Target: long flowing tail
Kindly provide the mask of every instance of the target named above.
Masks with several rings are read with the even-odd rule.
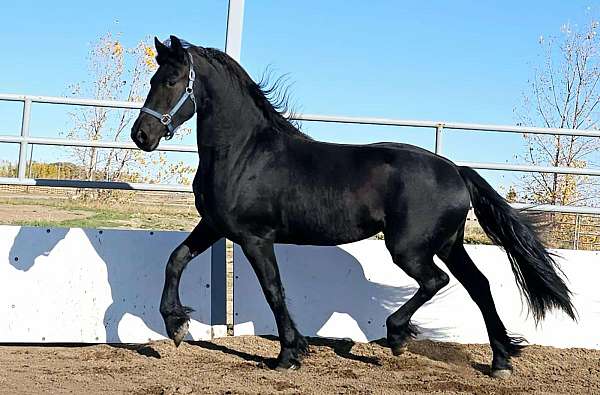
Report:
[[[518,286],[525,297],[537,323],[545,317],[546,312],[553,308],[560,308],[570,317],[575,320],[575,310],[570,299],[571,293],[563,280],[559,275],[560,270],[551,255],[545,248],[528,220],[512,207],[477,173],[469,167],[459,167],[459,171],[466,184],[470,194],[475,213],[481,226],[490,239],[496,244],[503,247],[507,254]]]

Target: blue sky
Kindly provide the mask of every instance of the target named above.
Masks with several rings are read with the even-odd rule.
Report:
[[[518,107],[534,68],[540,61],[539,36],[558,35],[564,22],[583,24],[600,10],[598,1],[464,1],[246,1],[241,63],[253,77],[259,77],[268,64],[279,73],[289,73],[293,86],[294,100],[301,112],[310,113],[487,123],[515,124],[513,109]],[[130,2],[107,0],[98,3],[75,1],[35,1],[3,2],[0,6],[0,32],[3,38],[3,55],[0,62],[0,92],[59,96],[67,94],[67,85],[87,79],[87,56],[91,42],[108,31],[121,32],[124,44],[132,45],[147,36],[167,37],[174,34],[203,46],[224,47],[227,7],[227,1]],[[494,133],[448,132],[444,139],[444,154],[455,160],[513,162],[524,146],[520,136]],[[414,143],[429,148],[433,147],[433,133],[425,129],[417,129],[305,123],[304,130],[318,139],[354,143],[386,140]],[[55,136],[68,123],[67,108],[61,106],[33,105],[32,135]],[[20,122],[20,105],[0,103],[0,114],[4,120],[0,134],[17,134]],[[35,149],[34,160],[49,160],[60,155],[58,149]],[[15,161],[17,149],[2,147],[0,153],[4,158]],[[494,172],[493,181],[503,184],[511,181]]]

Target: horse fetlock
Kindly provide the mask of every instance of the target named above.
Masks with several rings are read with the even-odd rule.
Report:
[[[299,336],[296,341],[296,349],[300,356],[301,355],[305,355],[309,353],[309,346],[308,342],[304,336],[300,335]]]

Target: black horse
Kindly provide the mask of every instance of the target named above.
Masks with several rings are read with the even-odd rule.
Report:
[[[395,355],[402,353],[407,341],[416,331],[409,321],[414,312],[448,283],[449,276],[434,264],[433,257],[437,255],[466,289],[482,312],[493,353],[492,372],[495,377],[507,377],[511,371],[510,357],[519,354],[524,339],[509,336],[495,308],[488,281],[473,263],[463,247],[465,221],[471,202],[482,227],[491,239],[506,250],[517,282],[525,297],[536,321],[543,318],[549,309],[558,308],[575,318],[569,290],[559,275],[554,261],[536,235],[532,226],[499,195],[473,169],[457,166],[447,159],[415,146],[393,143],[349,145],[318,142],[300,132],[268,98],[268,91],[251,79],[238,63],[219,50],[190,45],[171,35],[168,46],[155,39],[159,67],[151,81],[151,87],[143,109],[133,126],[131,136],[139,148],[150,152],[157,147],[162,137],[170,138],[177,127],[197,113],[199,165],[193,184],[197,207],[202,219],[186,240],[174,250],[168,262],[160,309],[169,335],[178,345],[186,334],[189,309],[181,305],[178,288],[182,272],[189,261],[222,237],[227,237],[240,245],[252,266],[275,317],[282,348],[277,360],[279,369],[297,369],[308,343],[297,329],[288,312],[273,247],[274,242],[308,245],[333,245],[361,240],[382,231],[393,261],[419,284],[415,295],[386,320],[388,344]]]

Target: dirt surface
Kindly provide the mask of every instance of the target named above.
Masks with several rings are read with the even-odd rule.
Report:
[[[211,342],[184,343],[177,349],[168,341],[153,342],[147,345],[118,346],[104,345],[59,347],[0,346],[0,393],[67,393],[205,394],[324,393],[464,393],[491,394],[544,393],[600,393],[600,351],[577,349],[567,350],[536,346],[526,348],[523,355],[515,361],[515,372],[511,378],[504,380],[494,379],[488,376],[490,353],[488,345],[463,345],[425,341],[411,342],[408,352],[399,357],[393,357],[388,349],[374,343],[353,345],[349,342],[312,339],[310,353],[299,371],[277,372],[270,368],[279,348],[277,340],[250,336],[221,338]]]
[[[54,207],[35,205],[4,205],[0,204],[0,223],[7,224],[23,220],[23,218],[34,218],[38,220],[49,221],[56,221],[82,219],[87,218],[93,215],[91,212],[82,210],[63,209]]]

